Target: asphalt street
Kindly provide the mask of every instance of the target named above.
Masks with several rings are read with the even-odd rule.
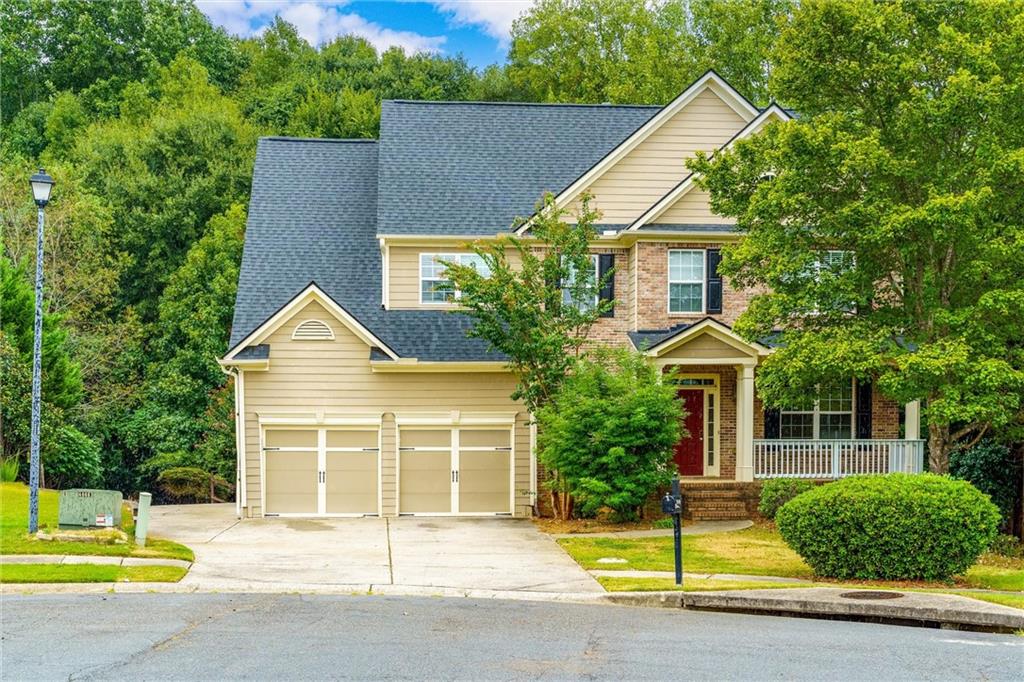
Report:
[[[913,628],[886,625],[609,606],[421,597],[187,594],[3,596],[1,675],[4,680],[99,679],[256,680],[324,679],[545,679],[872,680],[1019,680],[1024,678],[1024,637]]]

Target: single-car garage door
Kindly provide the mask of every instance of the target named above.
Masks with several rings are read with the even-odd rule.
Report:
[[[510,428],[440,428],[402,427],[399,434],[399,514],[510,514],[512,509],[512,473],[513,459]]]
[[[267,428],[264,432],[265,509],[267,515],[360,515],[377,514],[379,509],[379,430],[364,428],[355,429],[321,428]]]

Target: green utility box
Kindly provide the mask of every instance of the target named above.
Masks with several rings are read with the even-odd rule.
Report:
[[[121,491],[90,489],[70,489],[60,491],[58,522],[60,528],[105,527],[120,527],[123,498]]]

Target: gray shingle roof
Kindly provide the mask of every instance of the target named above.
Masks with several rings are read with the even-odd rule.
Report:
[[[382,105],[380,136],[379,203],[377,213],[377,229],[379,234],[440,234],[481,235],[507,231],[516,217],[528,217],[545,191],[559,192],[573,182],[661,109],[653,106],[578,105],[386,101]]]
[[[374,141],[353,141],[265,138],[258,143],[245,242],[230,341],[232,348],[313,282],[400,356],[438,361],[449,360],[502,359],[489,352],[482,341],[465,338],[469,319],[441,311],[385,311],[381,309],[381,262],[375,227],[378,144]]]

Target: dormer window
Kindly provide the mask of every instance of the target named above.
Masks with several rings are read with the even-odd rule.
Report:
[[[333,330],[328,324],[320,320],[312,319],[303,322],[296,327],[292,336],[292,340],[333,340],[335,337]]]
[[[483,258],[474,253],[420,253],[420,302],[424,304],[440,304],[449,303],[459,298],[459,292],[453,288],[452,282],[448,279],[444,262],[456,263],[475,268],[483,277],[488,277],[490,272]]]

